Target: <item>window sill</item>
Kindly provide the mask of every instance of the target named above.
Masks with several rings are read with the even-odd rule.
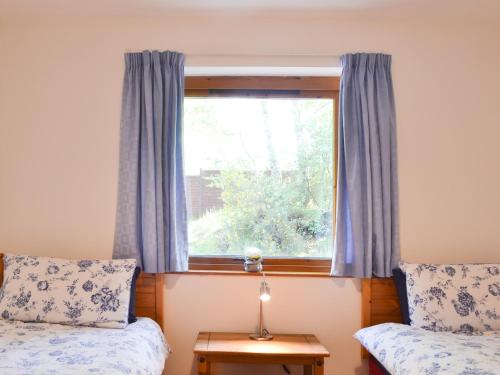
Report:
[[[270,257],[263,260],[263,270],[266,275],[279,276],[329,277],[331,268],[331,259],[327,258],[286,258]],[[189,273],[201,274],[238,275],[261,275],[261,273],[248,272],[244,271],[243,258],[237,258],[229,256],[190,256],[189,261]]]
[[[232,270],[190,270],[186,272],[175,272],[171,274],[188,275],[213,275],[218,276],[222,275],[229,276],[261,276],[264,274],[261,272],[251,272]],[[300,272],[278,271],[268,271],[264,273],[266,277],[315,277],[326,278],[333,277],[329,273],[325,272]]]

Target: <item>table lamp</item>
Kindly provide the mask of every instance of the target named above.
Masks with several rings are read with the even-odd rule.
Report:
[[[269,332],[268,330],[264,328],[263,317],[263,302],[269,301],[271,297],[270,292],[270,288],[265,278],[265,276],[263,273],[263,280],[260,286],[260,297],[259,301],[260,305],[259,318],[259,329],[257,333],[252,334],[251,333],[249,337],[254,340],[261,341],[265,341],[272,340],[273,336]]]

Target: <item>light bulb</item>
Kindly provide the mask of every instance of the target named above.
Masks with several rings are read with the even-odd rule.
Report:
[[[266,281],[264,281],[261,283],[260,292],[260,297],[261,301],[269,301],[271,297],[270,293],[270,289]]]
[[[261,293],[260,298],[263,302],[269,301],[271,297],[270,294],[262,294]]]

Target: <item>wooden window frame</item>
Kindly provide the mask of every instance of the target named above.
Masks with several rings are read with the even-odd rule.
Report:
[[[334,154],[333,167],[335,176],[337,176],[338,154],[338,106],[340,77],[296,77],[286,76],[282,77],[258,76],[190,76],[185,78],[185,97],[226,97],[230,96],[249,97],[298,98],[333,98],[334,108],[333,132]],[[301,258],[265,257],[263,265],[265,274],[284,275],[328,276],[331,268],[331,259],[325,258]],[[200,274],[250,274],[243,271],[243,257],[221,256],[189,256],[189,273]],[[334,205],[333,209],[335,213],[337,182],[334,178],[333,185]],[[335,221],[335,215],[332,216]]]

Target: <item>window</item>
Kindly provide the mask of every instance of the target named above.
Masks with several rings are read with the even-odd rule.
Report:
[[[186,82],[186,96],[184,104],[185,171],[187,185],[190,270],[242,270],[241,258],[246,247],[256,247],[262,250],[265,259],[264,266],[265,271],[328,272],[331,264],[335,202],[336,128],[335,123],[338,92],[338,79],[330,77],[187,77]]]

